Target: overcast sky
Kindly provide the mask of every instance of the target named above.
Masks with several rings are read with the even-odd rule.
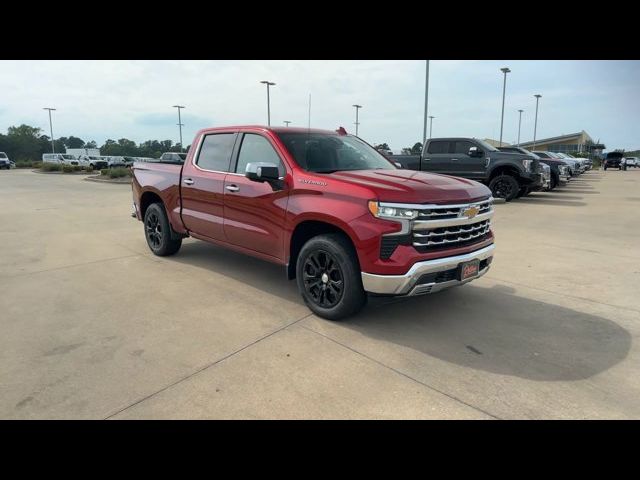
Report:
[[[311,127],[334,129],[342,125],[350,132],[354,131],[355,111],[353,104],[361,104],[359,135],[370,143],[386,142],[396,152],[422,139],[424,100],[425,61],[243,61],[0,61],[0,131],[6,133],[7,127],[24,123],[40,127],[48,134],[49,128],[46,107],[58,108],[53,114],[54,137],[75,135],[86,141],[95,140],[100,145],[107,139],[127,138],[139,142],[150,139],[178,141],[177,114],[172,105],[183,104],[184,144],[189,144],[195,132],[204,127],[240,124],[267,124],[266,89],[261,80],[277,82],[271,89],[271,125],[282,125],[284,120],[292,120],[292,126],[306,126],[308,119],[308,98],[311,93]],[[463,136],[499,139],[503,78],[500,67],[508,67],[503,141],[516,142],[518,131],[518,109],[523,109],[521,142],[533,139],[536,92],[541,94],[537,139],[585,130],[608,148],[640,149],[640,62],[636,61],[430,61],[429,115],[434,115],[433,136]]]

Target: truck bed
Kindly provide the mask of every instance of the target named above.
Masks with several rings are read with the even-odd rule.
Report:
[[[169,220],[175,231],[183,231],[182,222],[180,216],[180,185],[182,168],[182,164],[158,162],[135,162],[132,168],[133,172],[133,177],[132,186],[134,198],[140,198],[142,191],[148,190],[157,194],[162,198],[169,214]]]

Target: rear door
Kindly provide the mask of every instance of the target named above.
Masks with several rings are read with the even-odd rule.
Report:
[[[181,212],[183,224],[191,232],[198,235],[216,240],[225,241],[223,225],[223,204],[224,181],[229,169],[232,154],[238,133],[234,132],[213,132],[203,134],[199,140],[198,147],[190,161],[185,162],[181,179]]]
[[[286,167],[275,146],[268,137],[258,132],[252,133],[239,133],[238,143],[239,148],[234,156],[234,167],[232,172],[227,175],[224,184],[224,232],[228,242],[269,256],[280,261],[284,261],[284,226],[288,197],[288,190],[286,186],[281,190],[274,190],[270,184],[252,181],[245,177],[247,163],[266,162],[278,165],[281,178],[286,176]]]
[[[427,146],[427,149],[422,159],[421,168],[422,170],[436,173],[449,174],[453,174],[453,164],[451,151],[453,142],[449,140],[430,140]]]

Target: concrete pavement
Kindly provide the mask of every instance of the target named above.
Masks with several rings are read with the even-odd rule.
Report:
[[[640,330],[640,224],[634,220],[640,201],[640,170],[588,172],[563,188],[498,205],[494,225],[498,249],[490,273],[472,284],[430,296],[407,299],[373,299],[361,314],[346,322],[336,323],[313,317],[280,267],[189,239],[175,257],[159,258],[149,254],[140,223],[130,218],[130,186],[91,183],[77,176],[46,175],[16,170],[0,172],[0,332],[0,418],[640,418],[640,357],[637,342]]]

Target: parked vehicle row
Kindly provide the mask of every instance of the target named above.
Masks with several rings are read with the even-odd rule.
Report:
[[[421,155],[392,155],[387,157],[404,168],[456,176],[478,181],[489,187],[494,198],[501,198],[508,201],[539,191],[551,190],[567,182],[572,175],[576,175],[586,170],[586,163],[572,157],[564,159],[549,152],[532,152],[520,147],[495,147],[481,140],[473,138],[434,138],[427,141]]]

